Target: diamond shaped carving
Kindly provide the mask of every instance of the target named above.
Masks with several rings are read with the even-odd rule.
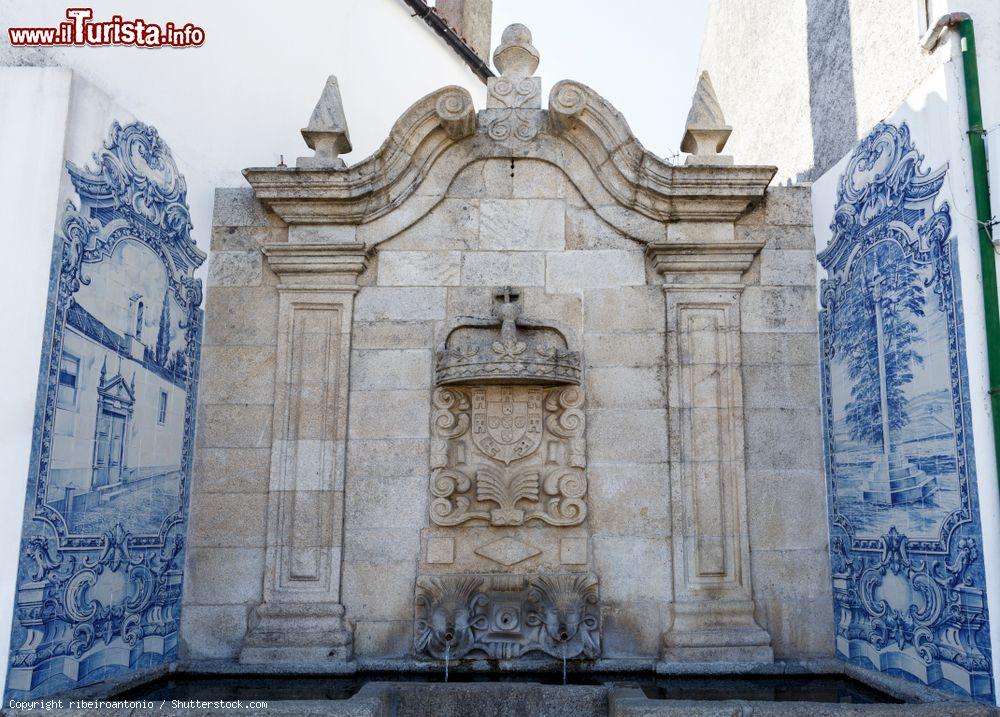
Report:
[[[529,558],[540,554],[540,550],[510,537],[506,537],[479,547],[474,550],[476,554],[503,565],[508,566],[521,562]]]

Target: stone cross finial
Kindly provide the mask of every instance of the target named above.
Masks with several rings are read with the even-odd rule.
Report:
[[[296,167],[315,169],[323,168],[342,169],[347,165],[337,156],[351,151],[352,147],[336,76],[330,75],[319,100],[312,114],[307,127],[301,130],[305,143],[316,152],[313,157],[298,157]]]
[[[700,76],[687,119],[681,146],[682,151],[690,153],[686,164],[697,164],[731,165],[733,161],[731,156],[720,154],[733,129],[726,125],[722,110],[707,71],[703,71]]]
[[[522,308],[519,302],[520,292],[509,286],[505,286],[495,291],[493,312],[501,321],[501,346],[512,346],[522,343],[517,341],[517,320],[521,314]]]
[[[500,46],[494,51],[493,58],[494,64],[504,77],[515,79],[521,79],[529,76],[537,69],[540,58],[538,51],[531,43],[532,38],[530,30],[522,24],[516,23],[508,26],[503,32]]]

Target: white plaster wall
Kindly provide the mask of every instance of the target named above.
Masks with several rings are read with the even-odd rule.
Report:
[[[950,33],[954,41],[936,51],[951,60],[942,70],[947,82],[949,121],[947,132],[949,151],[955,171],[950,177],[950,187],[955,196],[953,217],[959,236],[959,261],[962,284],[970,394],[972,398],[974,435],[984,562],[986,571],[988,609],[990,616],[990,639],[993,650],[993,678],[995,691],[1000,683],[1000,661],[997,656],[1000,645],[1000,499],[990,397],[982,277],[970,152],[967,136],[968,118],[960,43],[955,33]],[[1000,176],[996,171],[1000,158],[1000,53],[1000,5],[990,0],[973,0],[961,3],[949,0],[949,12],[965,11],[972,17],[977,37],[977,55],[982,109],[989,157],[991,206],[995,217],[1000,204]],[[913,94],[919,98],[923,87]]]
[[[276,6],[264,3],[132,0],[127,5],[109,0],[91,2],[95,19],[106,19],[115,14],[158,22],[191,22],[206,29],[206,44],[191,49],[61,48],[41,53],[0,47],[0,64],[43,61],[72,67],[145,122],[156,126],[172,149],[186,178],[195,239],[205,249],[211,225],[214,189],[219,186],[246,186],[240,170],[247,167],[277,165],[281,156],[292,167],[298,155],[311,155],[298,130],[306,124],[329,74],[337,74],[354,149],[345,159],[352,165],[372,153],[388,135],[392,122],[423,95],[448,84],[459,84],[471,91],[477,108],[485,106],[485,86],[437,36],[399,0],[335,0],[323,3],[295,0]],[[66,4],[53,0],[0,0],[4,26],[51,26],[65,19]]]
[[[5,262],[18,270],[6,272],[0,288],[0,332],[8,349],[0,353],[0,390],[4,403],[0,416],[0,452],[4,467],[3,493],[7,498],[0,502],[0,683],[6,679],[16,572],[31,440],[53,234],[71,88],[71,72],[54,68],[0,68],[0,107],[4,108],[0,131],[0,154],[9,162],[7,171],[0,173],[0,214],[6,222]]]

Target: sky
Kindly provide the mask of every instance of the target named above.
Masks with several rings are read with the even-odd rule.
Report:
[[[240,164],[225,174],[232,180],[245,165],[276,163],[279,153],[287,159],[304,150],[297,132],[304,124],[328,73],[338,74],[355,148],[347,162],[358,162],[376,149],[399,113],[423,93],[457,80],[423,70],[440,66],[440,59],[424,58],[428,28],[399,0],[285,0],[280,4],[218,0],[207,3],[200,0],[93,0],[95,20],[119,14],[159,21],[191,21],[206,28],[207,44],[197,49],[69,48],[50,53],[57,64],[69,64],[123,101],[127,108],[182,134],[174,141],[203,157],[210,175],[221,160]],[[644,146],[662,157],[677,151],[696,78],[697,58],[709,0],[494,0],[493,48],[507,24],[520,21],[531,29],[542,60],[538,72],[543,82],[543,99],[554,82],[568,78],[587,83],[623,113]],[[65,18],[64,0],[0,0],[0,17],[4,25],[52,25]],[[355,82],[358,77],[413,87],[415,96],[379,97],[400,94]],[[462,70],[462,83],[474,90],[479,82],[469,70]],[[227,147],[224,129],[242,148]],[[184,113],[176,122],[170,112]]]
[[[634,133],[646,148],[663,158],[678,152],[684,125],[697,77],[698,58],[709,0],[494,0],[492,47],[498,47],[503,29],[513,22],[528,25],[541,58],[537,74],[542,77],[542,96],[547,97],[549,88],[559,80],[570,79],[583,82],[611,102],[625,117]]]
[[[294,164],[297,156],[312,154],[300,137],[329,74],[337,74],[354,150],[343,157],[348,165],[358,164],[380,147],[398,117],[423,95],[454,83],[469,88],[478,109],[485,106],[485,86],[401,0],[284,0],[280,3],[188,0],[91,0],[95,21],[118,15],[155,22],[193,23],[206,29],[205,45],[188,49],[76,48],[24,52],[0,41],[0,64],[52,64],[72,67],[139,119],[157,127],[187,177],[195,240],[206,247],[215,187],[247,187],[241,172],[246,167]],[[530,27],[539,54],[544,106],[550,86],[563,79],[575,79],[592,87],[620,110],[645,148],[664,158],[677,152],[695,83],[698,57],[708,0],[494,0],[493,48],[507,25],[517,21]],[[0,0],[0,33],[8,27],[54,26],[65,19],[66,0]]]

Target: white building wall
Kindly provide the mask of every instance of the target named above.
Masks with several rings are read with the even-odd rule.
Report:
[[[337,74],[354,149],[345,159],[351,165],[370,155],[388,135],[392,121],[422,96],[451,83],[468,88],[477,107],[485,106],[485,86],[455,53],[399,0],[334,0],[322,3],[300,1],[283,3],[277,12],[274,5],[263,3],[133,0],[126,4],[102,0],[89,4],[96,20],[118,15],[144,18],[150,22],[191,22],[205,29],[206,41],[202,47],[183,49],[62,47],[41,53],[0,46],[0,63],[44,61],[69,66],[97,84],[115,100],[158,129],[184,168],[195,238],[206,249],[215,187],[246,187],[241,171],[244,167],[277,165],[281,157],[292,167],[297,156],[311,154],[297,129],[306,125],[328,75]],[[9,0],[2,5],[4,26],[49,26],[65,20],[66,3],[53,0]]]
[[[43,328],[46,307],[53,232],[58,208],[59,177],[62,171],[67,113],[70,105],[71,73],[67,70],[51,68],[0,68],[0,105],[3,109],[3,120],[0,124],[0,153],[8,162],[8,171],[0,172],[0,215],[6,218],[8,236],[17,239],[5,242],[5,263],[18,269],[7,273],[0,287],[0,301],[9,309],[0,313],[0,329],[6,346],[20,348],[0,352],[0,393],[4,398],[4,407],[0,414],[0,453],[5,467],[4,492],[7,498],[0,503],[0,681],[6,679],[15,582],[30,451]]]

